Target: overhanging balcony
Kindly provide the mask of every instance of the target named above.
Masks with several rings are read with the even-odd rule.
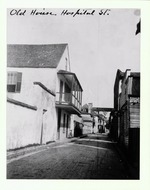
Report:
[[[59,80],[64,82],[60,82],[60,88],[59,92],[56,92],[56,106],[57,108],[61,108],[67,111],[72,114],[76,114],[80,115],[81,111],[82,101],[82,91],[83,91],[81,86],[75,74],[73,73],[61,70],[61,71],[58,72],[58,77],[61,79]]]
[[[81,112],[80,113],[81,109],[81,102],[79,102],[79,101],[73,94],[69,93],[56,93],[56,107],[61,108],[62,108],[67,111],[68,111],[72,114],[80,114]]]

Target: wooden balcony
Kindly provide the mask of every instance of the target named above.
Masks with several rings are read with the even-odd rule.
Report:
[[[80,115],[81,113],[81,105],[82,107],[81,102],[79,97],[79,99],[72,93],[62,93],[58,92],[57,94],[56,92],[56,107],[58,108],[62,108],[72,114],[75,114]]]
[[[64,109],[70,113],[72,114],[76,114],[80,115],[81,114],[82,96],[82,92],[83,90],[77,77],[74,73],[62,70],[61,70],[57,72],[59,80],[60,81],[59,92],[56,92],[56,107]]]

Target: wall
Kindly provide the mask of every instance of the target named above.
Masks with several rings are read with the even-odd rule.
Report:
[[[128,102],[128,95],[131,94],[132,94],[132,85],[133,77],[127,77],[129,78],[125,78],[122,84],[121,89],[120,101],[119,106],[120,104],[119,108],[121,108],[126,102],[127,100]]]
[[[98,126],[99,124],[98,117],[94,117],[95,124],[94,127],[93,132],[96,133],[98,132]]]
[[[59,140],[63,140],[67,138],[69,134],[70,130],[70,125],[71,119],[70,118],[70,114],[62,109],[61,110],[61,115],[60,122],[60,126],[57,126],[58,130],[57,131],[57,139]],[[67,114],[69,118],[68,123],[68,129],[67,126]],[[64,120],[64,113],[66,115],[65,118],[65,123]],[[58,108],[57,110],[57,119],[58,117]]]
[[[42,114],[43,132],[43,138],[42,143],[45,144],[45,143],[50,141],[54,141],[56,140],[57,126],[56,107],[55,109],[55,97],[48,93],[39,86],[37,86],[37,94],[39,94],[38,99],[41,103],[38,108],[39,110]],[[43,109],[47,111],[44,113],[43,114]]]
[[[37,106],[37,111],[35,111],[16,105],[8,103],[7,104],[7,149],[12,149],[17,148],[31,144],[40,144],[40,143],[44,144],[47,142],[56,140],[57,121],[56,117],[55,98],[55,97],[50,94],[39,86],[34,84],[34,88],[31,87],[33,87],[32,83],[28,83],[27,79],[24,84],[26,84],[24,88],[22,84],[23,89],[22,91],[24,92],[26,87],[29,85],[28,89],[26,88],[27,93],[25,93],[29,96],[25,97],[24,98],[23,93],[21,93],[19,98],[19,94],[18,93],[16,97],[14,93],[14,99],[19,100],[25,100],[25,102],[23,101],[21,102],[26,103],[33,103],[29,105],[36,106]],[[43,108],[47,112],[43,113]],[[30,101],[30,96],[32,97]],[[30,93],[32,92],[33,94]]]
[[[93,119],[90,114],[86,113],[88,114],[83,114],[81,115],[83,120],[83,126],[84,124],[83,129],[83,134],[85,134],[92,133],[93,127]]]
[[[66,48],[62,56],[58,66],[56,70],[56,74],[59,70],[64,70],[69,71],[70,71],[69,68],[70,68],[69,63],[69,58],[68,49]],[[59,79],[57,76],[56,81],[56,92],[59,92],[60,82],[61,75]],[[67,62],[67,70],[66,69],[66,57],[68,61]],[[63,79],[62,79],[63,81],[65,80]]]
[[[11,71],[15,71],[22,72],[22,76],[21,91],[20,93],[7,93],[7,95],[8,97],[31,105],[36,106],[39,104],[39,100],[38,98],[39,94],[36,91],[36,86],[38,85],[34,85],[33,82],[40,82],[44,85],[49,89],[54,92],[55,92],[56,84],[56,69],[42,68],[9,68],[6,70]]]
[[[122,93],[120,99],[120,124],[119,122],[120,131],[119,142],[125,150],[129,160],[133,164],[137,167],[137,170],[139,168],[140,150],[140,80],[138,76],[138,78],[130,77],[132,76],[128,77],[126,81],[125,80],[122,86]],[[128,95],[131,95],[131,97],[129,96],[128,98]],[[134,84],[133,82],[134,80]]]
[[[68,45],[64,52],[60,60],[59,64],[57,68],[57,71],[62,70],[70,71],[70,61],[69,54]],[[67,62],[66,60],[67,58]]]
[[[126,79],[124,79],[124,80],[121,87],[122,89],[120,96],[119,108],[120,108],[124,105],[127,100],[127,91],[128,87],[127,89]]]
[[[31,144],[38,143],[40,143],[40,139],[41,127],[39,124],[42,118],[42,115],[38,114],[37,111],[32,110],[30,109],[15,105],[11,103],[7,103],[7,150],[21,147]]]
[[[83,130],[83,134],[88,134],[92,133],[92,123],[90,122],[84,122]]]
[[[70,129],[72,132],[72,136],[74,136],[76,132],[75,131],[75,126],[76,124],[74,123],[78,123],[79,127],[81,130],[82,132],[83,122],[82,117],[80,117],[77,115],[72,114],[71,116],[71,120]],[[77,128],[77,130],[78,130],[78,129]],[[81,134],[80,133],[80,135],[81,135]]]

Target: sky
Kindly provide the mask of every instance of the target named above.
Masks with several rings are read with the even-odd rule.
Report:
[[[140,34],[135,35],[136,30],[136,26],[140,19],[140,10],[132,9],[108,9],[110,10],[103,9],[103,13],[106,11],[104,15],[98,13],[102,13],[101,9],[87,9],[88,15],[82,15],[86,9],[81,8],[79,11],[80,14],[75,14],[78,9],[68,9],[62,8],[59,9],[37,8],[35,12],[51,12],[56,15],[30,15],[31,11],[36,9],[26,9],[22,8],[19,12],[8,8],[7,19],[7,43],[12,44],[47,44],[68,43],[71,68],[72,72],[76,73],[77,76],[83,89],[83,104],[88,103],[93,103],[93,106],[98,107],[113,107],[113,90],[117,69],[119,69],[124,72],[127,69],[131,69],[132,72],[140,72]],[[69,10],[66,12],[73,12],[72,14],[66,15],[61,14],[63,10]]]

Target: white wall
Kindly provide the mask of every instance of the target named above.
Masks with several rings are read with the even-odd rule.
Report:
[[[68,49],[66,48],[62,56],[58,66],[56,70],[57,73],[59,70],[66,70],[66,57],[68,61],[67,62],[67,71],[69,71],[69,55],[68,57],[69,53],[68,55]],[[60,78],[56,77],[56,92],[59,92],[60,82],[61,75]],[[65,80],[63,79],[62,79],[63,81]]]
[[[22,72],[22,76],[21,91],[20,93],[7,93],[7,96],[12,99],[28,104],[32,106],[37,106],[37,111],[32,110],[16,105],[7,102],[7,149],[12,149],[17,148],[31,144],[39,144],[41,139],[41,131],[43,131],[42,140],[42,144],[47,142],[56,140],[57,132],[57,118],[55,104],[55,97],[51,95],[39,86],[32,83],[37,82],[41,82],[44,86],[50,90],[55,93],[59,87],[59,81],[56,73],[60,70],[66,70],[66,57],[67,59],[67,69],[69,72],[69,59],[67,47],[63,54],[57,69],[45,68],[7,68],[8,71],[13,71]],[[61,138],[66,138],[66,128],[64,134],[61,126]],[[43,115],[43,109],[47,110]],[[55,86],[57,81],[57,87]]]
[[[25,146],[30,144],[39,143],[40,143],[40,139],[41,127],[39,124],[41,123],[42,116],[36,111],[19,106],[15,105],[11,103],[7,103],[7,149],[12,149]]]
[[[41,103],[38,108],[41,113],[42,113],[43,131],[43,144],[50,141],[54,141],[56,140],[57,126],[57,120],[55,104],[55,97],[51,95],[44,90],[39,86],[37,86],[37,93],[39,94],[38,98]],[[43,109],[47,110],[43,115]]]
[[[37,93],[36,88],[37,85],[34,85],[33,82],[40,82],[44,85],[49,89],[54,92],[55,92],[56,84],[56,69],[42,68],[9,68],[6,70],[11,71],[23,72],[22,73],[21,93],[7,93],[7,95],[8,97],[34,106],[38,106],[39,102],[39,97],[38,99],[39,94]]]
[[[61,111],[61,115],[60,128],[59,135],[60,133],[59,138],[60,136],[59,140],[61,140],[66,139],[66,138],[68,135],[70,131],[70,122],[71,122],[70,118],[70,114],[62,109]],[[68,129],[66,128],[67,120],[67,114],[69,117]],[[66,114],[65,121],[65,129],[64,126],[64,114]]]
[[[33,70],[32,71],[25,70],[23,73],[22,88],[21,93],[8,93],[8,97],[12,98],[18,101],[28,104],[32,106],[37,106],[37,111],[34,111],[17,105],[17,106],[13,104],[7,103],[7,140],[7,149],[11,149],[20,147],[25,146],[31,144],[40,144],[42,125],[43,127],[43,135],[42,142],[43,144],[47,142],[56,140],[57,124],[56,114],[55,101],[55,97],[50,94],[39,86],[33,84],[33,81],[40,81],[45,85],[50,88],[55,83],[51,83],[49,76],[44,77],[42,76],[46,73],[48,76],[48,72],[39,72],[41,70],[38,70],[39,73],[38,77],[35,77]],[[43,109],[48,110],[43,115]],[[39,76],[42,73],[41,77]],[[32,76],[33,73],[33,78]],[[51,78],[52,80],[52,75]],[[53,78],[54,80],[54,75]],[[46,78],[47,77],[47,81]]]
[[[62,70],[70,71],[70,67],[69,63],[70,65],[70,60],[69,56],[68,47],[67,47],[64,52],[60,60],[59,64],[57,68],[57,71]],[[66,63],[66,59],[67,57],[67,61]],[[67,66],[66,64],[67,62]]]
[[[42,127],[43,126],[42,144],[44,144],[47,142],[56,140],[57,126],[55,103],[54,97],[50,95],[39,87],[36,87],[40,89],[38,89],[39,97],[39,102],[41,98],[42,99],[41,106],[40,105],[37,111],[36,111],[10,103],[7,103],[7,149],[12,149],[22,147],[31,144],[40,144]],[[47,110],[43,115],[43,109]]]
[[[99,122],[98,121],[98,117],[96,117],[98,116],[94,117],[95,122],[95,126],[94,127],[93,132],[96,133],[98,132],[98,128]]]
[[[83,134],[88,134],[92,133],[92,122],[84,122],[83,130]]]

